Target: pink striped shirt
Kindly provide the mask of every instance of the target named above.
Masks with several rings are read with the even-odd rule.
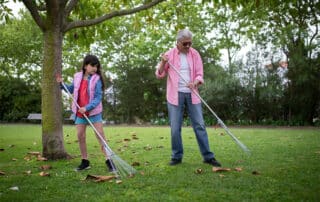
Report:
[[[164,67],[164,71],[160,74],[158,70],[158,67],[155,73],[157,78],[159,79],[164,78],[168,74],[167,81],[166,96],[169,103],[174,105],[178,105],[178,89],[179,75],[171,68],[170,68],[168,63],[166,63]],[[204,83],[203,76],[203,65],[201,57],[199,53],[194,49],[190,47],[189,51],[187,54],[187,59],[190,69],[190,82],[194,82],[196,80],[200,81],[200,83]],[[179,49],[175,47],[166,52],[165,54],[168,58],[170,63],[175,66],[178,71],[180,71],[180,55]],[[192,97],[192,103],[195,104],[201,103],[201,101],[196,95],[192,93],[191,95]],[[198,92],[198,89],[195,90]]]

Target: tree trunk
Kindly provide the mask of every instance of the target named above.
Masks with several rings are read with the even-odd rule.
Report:
[[[48,19],[48,23],[49,25],[44,33],[44,58],[42,72],[42,136],[43,152],[43,156],[49,159],[62,159],[70,157],[66,152],[64,146],[63,134],[62,125],[62,118],[61,91],[60,87],[56,81],[56,77],[54,76],[58,73],[61,74],[62,68],[61,66],[62,62],[62,46],[63,34],[61,30],[61,20],[58,19],[60,18],[56,16]],[[54,13],[58,14],[58,12],[52,12]]]

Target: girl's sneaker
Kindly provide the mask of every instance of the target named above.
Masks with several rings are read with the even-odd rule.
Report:
[[[115,172],[116,170],[115,165],[111,159],[107,159],[106,162],[105,162],[110,173],[111,172]]]
[[[89,160],[86,159],[82,159],[81,163],[76,169],[76,171],[86,170],[91,168],[90,165],[90,164]]]

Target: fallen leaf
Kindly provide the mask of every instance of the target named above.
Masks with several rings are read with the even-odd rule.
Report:
[[[47,158],[43,157],[40,155],[37,157],[37,161],[47,161]]]
[[[19,188],[16,186],[12,187],[11,187],[8,189],[15,191],[19,191]]]
[[[148,145],[143,148],[148,151],[153,149],[152,148],[152,147]]]
[[[5,172],[0,170],[0,175],[5,175]]]
[[[241,172],[242,170],[242,168],[241,167],[237,167],[233,169],[236,171]]]
[[[133,136],[136,136],[136,132],[131,132],[129,133]]]
[[[130,165],[135,166],[140,166],[140,163],[138,162],[134,162]]]
[[[39,173],[39,175],[43,177],[46,176],[50,176],[50,173],[42,171],[42,172]]]
[[[143,164],[146,166],[150,164],[151,163],[147,161]]]
[[[48,170],[52,168],[52,166],[50,165],[44,165],[40,166],[40,169],[43,170]]]
[[[29,161],[31,160],[31,157],[30,156],[26,156],[25,155],[24,160]]]
[[[116,177],[114,176],[106,176],[92,175],[88,174],[85,180],[94,180],[95,182],[99,182],[110,181],[112,179]]]
[[[122,180],[116,180],[116,184],[121,184],[122,182]]]
[[[215,167],[213,167],[212,170],[214,172],[222,172],[231,171],[231,169],[229,168]]]
[[[12,161],[17,161],[19,159],[13,158],[12,157]]]
[[[27,170],[29,171],[25,171],[22,173],[29,175],[32,173],[31,170]]]
[[[200,168],[197,168],[195,171],[196,174],[202,174],[203,172],[204,171]]]
[[[260,172],[256,171],[252,171],[252,174],[255,175],[260,175]]]
[[[36,151],[33,151],[26,153],[30,155],[35,155],[36,156],[41,155],[41,153]]]

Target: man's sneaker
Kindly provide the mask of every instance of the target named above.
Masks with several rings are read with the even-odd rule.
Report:
[[[111,172],[115,172],[116,170],[116,169],[115,165],[111,159],[107,159],[106,162],[105,162],[110,173]]]
[[[78,171],[90,169],[90,164],[89,160],[85,159],[82,159],[81,163],[76,169],[76,171]]]
[[[221,167],[221,165],[215,158],[211,158],[213,159],[206,160],[203,162],[209,164],[215,167]]]
[[[183,161],[180,159],[171,159],[171,160],[169,164],[169,165],[173,166],[181,163]]]

